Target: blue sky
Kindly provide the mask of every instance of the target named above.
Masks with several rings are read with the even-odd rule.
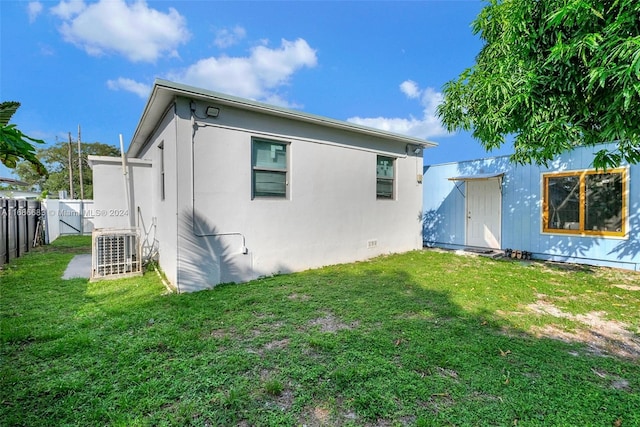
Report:
[[[161,78],[195,86],[428,139],[440,145],[424,152],[426,165],[482,157],[489,155],[467,133],[446,134],[434,113],[444,84],[472,65],[482,43],[471,33],[470,24],[484,5],[481,1],[150,1],[101,0],[97,1],[0,1],[0,100],[16,100],[23,104],[11,121],[27,134],[50,143],[77,137],[78,124],[82,126],[82,141],[97,141],[119,146],[119,133],[128,146],[155,78]],[[490,155],[510,154],[509,146]],[[0,176],[10,175],[6,168],[0,168]]]

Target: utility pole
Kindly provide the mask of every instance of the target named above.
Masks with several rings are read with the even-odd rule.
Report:
[[[82,161],[81,138],[81,128],[79,124],[78,126],[78,159],[79,175],[80,195],[80,199],[84,201],[84,188],[83,184]]]
[[[83,184],[82,163],[81,137],[81,128],[79,123],[78,128],[78,161],[79,173],[80,195],[80,235],[84,235],[84,188]]]
[[[70,194],[69,196],[72,200],[74,197],[73,181],[72,162],[72,143],[71,134],[72,133],[68,132],[68,158],[69,180],[69,188]]]

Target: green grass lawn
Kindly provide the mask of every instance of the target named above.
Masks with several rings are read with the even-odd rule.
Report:
[[[52,245],[13,261],[0,272],[1,334],[0,426],[106,425],[127,426],[307,425],[521,426],[640,426],[640,275],[627,271],[556,266],[540,263],[504,261],[429,250],[382,257],[375,260],[267,278],[240,285],[222,285],[213,290],[184,295],[168,294],[154,271],[141,277],[90,283],[84,279],[60,280],[72,255],[89,249],[90,240],[61,238]]]

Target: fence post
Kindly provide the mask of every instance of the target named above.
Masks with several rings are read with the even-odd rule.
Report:
[[[12,208],[13,214],[12,213],[13,223],[13,228],[14,258],[20,257],[20,226],[19,222],[18,213],[19,206],[17,200],[13,200],[13,204]]]
[[[4,263],[8,263],[8,234],[9,230],[8,211],[8,199],[0,199],[0,265],[3,265]]]
[[[28,225],[27,216],[27,200],[17,200],[16,210],[17,228],[17,237],[18,257],[28,252],[28,230],[27,223]]]

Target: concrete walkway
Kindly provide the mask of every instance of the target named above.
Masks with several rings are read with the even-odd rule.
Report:
[[[89,279],[91,276],[91,272],[92,254],[81,254],[75,256],[70,262],[67,267],[61,279],[67,279],[84,278]]]

